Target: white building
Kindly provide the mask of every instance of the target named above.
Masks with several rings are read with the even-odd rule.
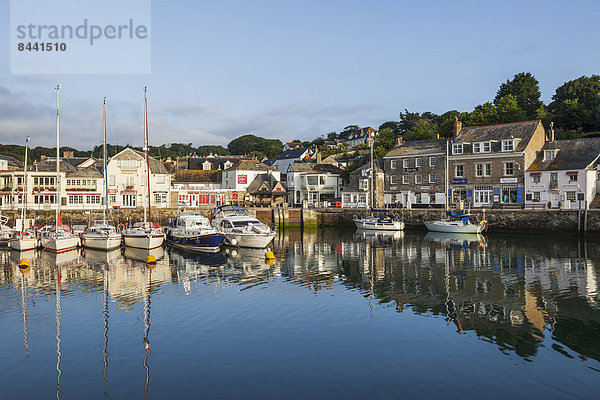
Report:
[[[127,148],[111,158],[107,166],[109,206],[123,208],[143,208],[147,189],[146,161],[144,153]],[[150,201],[152,207],[168,208],[170,204],[171,175],[160,161],[150,157],[150,184],[151,192]]]
[[[281,172],[275,168],[267,165],[257,160],[242,160],[222,172],[222,189],[231,189],[237,191],[245,191],[254,179],[259,175],[265,175],[272,174],[278,181],[281,180]]]
[[[310,150],[303,148],[296,148],[294,149],[286,150],[275,160],[274,160],[272,165],[278,170],[284,173],[287,171],[290,164],[300,162],[305,159],[311,156]]]
[[[573,209],[586,208],[595,198],[597,192],[598,170],[598,160],[600,156],[600,138],[580,138],[582,139],[562,140],[551,141],[545,144],[532,164],[527,170],[525,175],[525,208],[550,208]]]
[[[334,205],[341,198],[340,189],[342,185],[341,170],[330,164],[306,163],[293,163],[288,167],[287,176],[288,204],[295,206],[302,206],[305,201],[307,205],[317,207]]]

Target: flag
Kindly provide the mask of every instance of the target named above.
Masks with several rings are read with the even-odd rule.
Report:
[[[60,211],[57,215],[57,230],[60,227],[62,227],[62,221],[60,213]]]

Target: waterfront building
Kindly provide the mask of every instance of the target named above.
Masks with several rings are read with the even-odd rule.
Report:
[[[111,158],[107,165],[108,187],[109,198],[108,203],[110,207],[129,208],[139,208],[143,207],[147,190],[146,162],[144,153],[130,148],[126,148]],[[151,191],[150,202],[152,207],[163,208],[170,208],[170,192],[172,176],[168,172],[162,162],[149,156],[150,172],[150,185]]]
[[[248,187],[258,175],[273,175],[279,182],[281,179],[281,172],[274,167],[268,165],[257,160],[242,160],[222,172],[222,188],[245,192]]]
[[[287,150],[280,154],[277,158],[273,160],[269,160],[269,165],[271,165],[281,172],[285,174],[287,171],[290,164],[294,163],[298,163],[303,161],[311,156],[311,152],[309,149],[301,148],[296,148],[294,149]]]
[[[0,171],[11,171],[18,170],[19,168],[23,169],[23,163],[15,158],[10,156],[0,155]]]
[[[570,209],[587,208],[596,196],[598,176],[598,160],[600,156],[600,138],[586,138],[554,141],[551,134],[550,141],[545,144],[534,161],[527,170],[525,176],[525,208],[555,208]]]
[[[276,178],[273,174],[260,174],[262,175],[257,175],[247,188],[246,191],[248,199],[248,204],[256,206],[276,206],[285,202],[287,198],[287,192],[281,181]]]
[[[546,141],[544,128],[540,120],[461,128],[461,122],[456,119],[454,129],[455,137],[449,141],[449,184],[451,197],[450,201],[456,207],[477,207],[522,208],[525,204],[524,183],[525,172],[537,157],[538,152]]]
[[[341,204],[342,208],[350,208],[371,207],[371,165],[368,163],[349,173],[349,183],[347,187],[343,188]],[[378,208],[384,207],[384,193],[385,185],[384,162],[383,158],[379,158],[373,163],[375,172],[374,176],[374,184],[375,190],[373,195],[374,199],[374,203],[373,207]]]
[[[289,165],[287,172],[287,178],[288,204],[295,206],[304,206],[304,205],[316,207],[335,205],[336,201],[340,200],[342,182],[342,170],[331,164],[324,164],[323,163],[293,163]]]
[[[384,186],[384,204],[390,206],[401,206],[405,208],[420,207],[445,207],[445,174],[447,139],[412,141],[404,141],[398,137],[396,146],[384,156],[385,181]]]

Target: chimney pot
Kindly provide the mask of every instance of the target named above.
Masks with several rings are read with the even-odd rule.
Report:
[[[403,141],[403,140],[402,136],[400,136],[396,138],[396,145],[400,145]]]
[[[455,117],[454,128],[454,134],[455,138],[460,132],[462,128],[462,122],[458,120],[458,117]]]

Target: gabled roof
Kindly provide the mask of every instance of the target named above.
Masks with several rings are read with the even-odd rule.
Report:
[[[446,153],[446,145],[447,139],[435,139],[433,140],[426,140],[402,142],[394,147],[393,149],[384,156],[386,158],[391,157],[412,156],[433,154]]]
[[[547,171],[570,170],[578,170],[585,169],[596,161],[600,155],[600,138],[579,138],[581,139],[558,140],[546,143],[542,148],[537,157],[526,171]],[[544,161],[544,150],[557,150],[554,159]]]
[[[535,131],[541,123],[540,119],[531,121],[517,122],[492,125],[465,127],[461,129],[455,141],[471,143],[485,141],[498,141],[510,139],[522,139],[516,143],[515,151],[523,151],[527,146]]]
[[[54,160],[50,160],[46,159],[40,162],[35,166],[35,170],[40,171],[49,171],[56,172],[56,157]],[[78,170],[75,167],[61,159],[60,164],[60,172],[70,173]]]
[[[145,155],[143,152],[130,148],[126,148],[111,158],[111,160],[145,160]],[[150,169],[151,173],[156,174],[169,174],[162,162],[150,156],[149,159]]]
[[[11,156],[0,155],[0,160],[5,160],[8,162],[8,166],[13,167],[19,168],[23,168],[24,166],[23,162],[22,162]]]
[[[251,194],[262,193],[273,194],[275,189],[279,187],[283,190],[274,193],[286,194],[285,189],[281,183],[273,175],[269,174],[262,174],[255,177],[246,190],[246,192]]]
[[[375,160],[374,161],[374,167],[376,172],[383,172],[384,165],[384,161],[383,158],[379,158]],[[367,163],[360,167],[352,171],[350,174],[362,174],[363,169],[364,170],[369,170],[371,167],[370,162],[367,162]]]
[[[300,158],[303,154],[309,150],[304,148],[303,148],[299,148],[297,149],[293,149],[287,150],[281,153],[277,159],[279,160],[288,159]]]
[[[334,165],[330,164],[314,163],[291,163],[288,169],[288,171],[299,173],[327,173],[338,174],[342,173],[342,170]]]
[[[99,169],[94,166],[91,166],[86,168],[78,169],[75,171],[71,172],[67,172],[66,175],[68,177],[76,177],[97,178],[102,178],[103,176]]]
[[[277,169],[273,167],[261,162],[257,160],[240,160],[231,167],[227,169],[227,171],[232,170],[245,170],[266,171],[277,171]]]

